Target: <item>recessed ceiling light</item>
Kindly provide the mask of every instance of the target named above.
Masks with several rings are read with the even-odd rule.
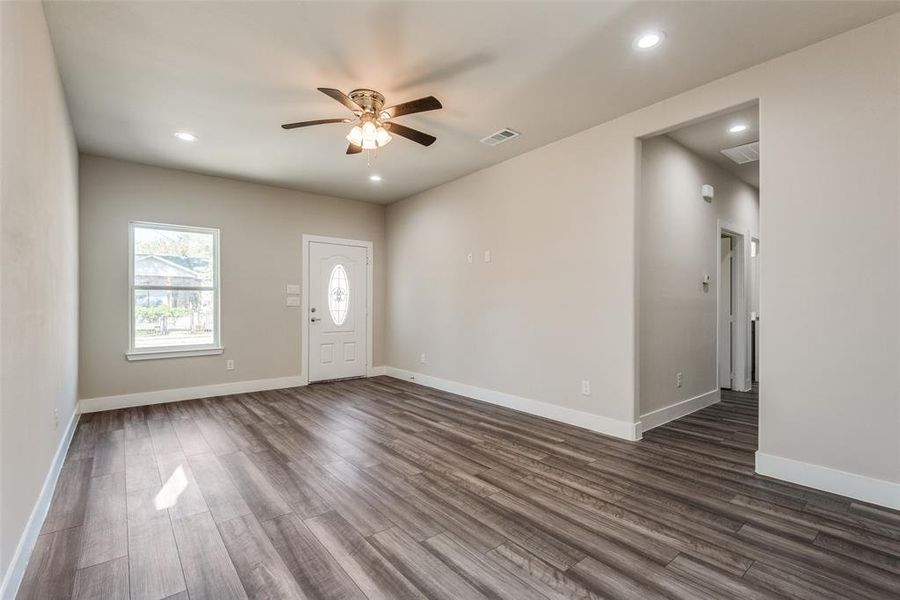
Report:
[[[382,178],[380,175],[374,174],[370,176],[369,179],[374,182],[379,182],[383,179]]]
[[[739,133],[744,131],[748,129],[748,125],[741,123],[733,125],[729,128],[729,132],[734,133]]]
[[[197,141],[198,138],[193,134],[188,132],[182,131],[174,132],[174,136],[179,139],[186,142],[192,142]]]
[[[660,31],[650,31],[644,33],[636,38],[633,45],[637,49],[643,50],[652,48],[660,44],[666,37],[664,32]]]

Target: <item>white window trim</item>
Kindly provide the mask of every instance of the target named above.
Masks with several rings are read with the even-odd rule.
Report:
[[[128,341],[126,357],[129,361],[215,355],[221,354],[225,351],[221,341],[221,290],[220,229],[137,221],[129,221],[128,238],[129,251],[128,282],[128,301],[129,311]],[[214,315],[214,342],[210,344],[181,346],[166,346],[150,348],[134,348],[134,290],[147,286],[134,286],[134,227],[147,227],[177,231],[208,234],[213,234],[214,277],[213,288],[215,308]],[[178,288],[182,289],[195,289],[193,288]]]

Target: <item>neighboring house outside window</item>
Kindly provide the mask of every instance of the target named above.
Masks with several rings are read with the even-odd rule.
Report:
[[[219,291],[218,230],[214,229],[138,222],[131,222],[130,227],[130,317],[128,358],[132,360],[221,353]]]

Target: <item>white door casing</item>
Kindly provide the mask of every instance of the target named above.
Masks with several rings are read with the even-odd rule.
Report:
[[[315,238],[305,239],[305,312],[307,341],[305,354],[309,382],[366,376],[371,358],[369,312],[371,299],[370,264],[371,244],[349,241],[326,241]]]
[[[732,388],[732,365],[733,319],[732,276],[732,264],[733,258],[732,245],[733,239],[728,236],[720,236],[720,261],[718,289],[718,317],[719,321],[718,360],[718,373],[719,388]]]
[[[731,341],[730,345],[731,353],[730,387],[737,391],[747,391],[751,389],[750,372],[751,368],[750,343],[750,239],[756,235],[749,230],[718,219],[718,234],[716,238],[716,248],[717,260],[716,267],[718,279],[717,286],[721,286],[723,257],[725,250],[720,237],[725,236],[730,238],[731,261],[730,302],[732,318],[730,327]],[[717,360],[721,365],[723,324],[720,315],[717,319]],[[716,369],[720,387],[729,387],[729,377],[722,377],[722,369]],[[722,301],[720,292],[717,287],[717,314],[721,315]]]
[[[751,240],[750,271],[750,287],[751,291],[750,298],[750,307],[751,321],[755,323],[755,328],[751,328],[751,333],[753,337],[753,344],[754,350],[753,365],[755,365],[755,372],[752,381],[759,381],[760,372],[759,367],[760,351],[760,310],[759,306],[760,298],[760,291],[759,287],[760,251],[759,238],[754,236]]]

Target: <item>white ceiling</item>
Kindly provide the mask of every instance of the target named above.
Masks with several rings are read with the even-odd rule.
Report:
[[[804,1],[436,3],[336,2],[64,2],[44,3],[80,148],[86,152],[375,202],[391,202],[490,165],[704,83],[897,11],[899,2],[820,2]],[[348,115],[341,105],[316,91],[317,87],[378,89],[392,104],[432,94],[442,100],[445,110],[403,117],[397,121],[439,137],[429,149],[397,137],[368,167],[365,155],[344,156],[346,124],[285,131],[278,126],[285,122]],[[657,26],[669,35],[661,47],[640,53],[631,47],[634,35]],[[505,126],[523,132],[521,137],[495,148],[477,141]],[[172,137],[175,130],[196,132],[200,141],[189,145]],[[367,175],[376,172],[384,177],[382,183],[372,184]]]
[[[758,103],[712,117],[668,132],[668,136],[707,160],[722,167],[747,183],[757,188],[759,187],[759,161],[739,165],[720,152],[724,149],[760,140],[759,127]],[[737,133],[730,133],[728,128],[737,124],[746,124],[747,130]]]

